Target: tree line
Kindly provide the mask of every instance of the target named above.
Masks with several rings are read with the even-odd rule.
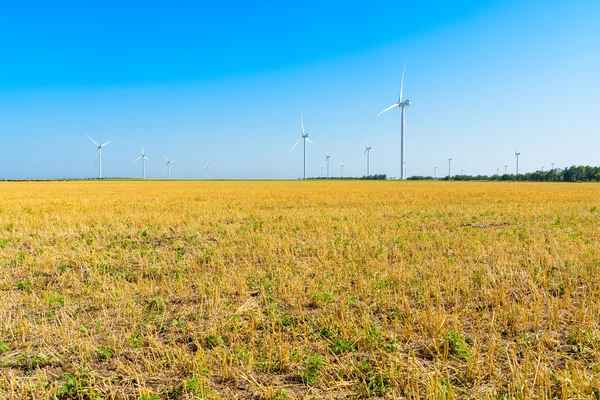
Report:
[[[455,175],[450,177],[436,178],[439,180],[469,181],[520,181],[543,182],[595,182],[600,181],[600,167],[590,166],[572,166],[564,169],[553,169],[546,171],[538,171],[520,174],[497,174],[489,176],[487,175]],[[410,176],[407,180],[433,180],[434,178],[430,176]]]

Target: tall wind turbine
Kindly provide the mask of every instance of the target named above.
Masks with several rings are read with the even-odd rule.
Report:
[[[327,167],[327,178],[331,177],[330,176],[330,159],[331,155],[325,150],[325,154],[326,154],[325,160]]]
[[[166,161],[165,170],[169,169],[168,170],[168,178],[170,181],[171,177],[170,168],[171,163],[176,162],[173,160],[169,160],[166,155],[164,156]]]
[[[143,145],[142,147],[142,154],[132,163],[136,163],[138,160],[142,159],[143,161],[143,179],[146,179],[146,160],[151,161],[146,155],[144,149]]]
[[[344,172],[343,174],[344,169],[344,165],[342,162],[341,167],[341,175],[342,179],[344,176]]]
[[[519,173],[519,157],[521,154],[519,151],[518,153],[516,149],[515,151],[516,165],[516,175],[520,174]]]
[[[434,171],[433,176],[434,180],[436,177],[436,173],[437,165],[434,165],[433,167]]]
[[[406,65],[405,63],[402,75],[402,79],[401,83],[398,103],[395,104],[387,108],[378,114],[378,116],[394,108],[398,107],[401,113],[401,158],[400,162],[401,168],[401,180],[405,180],[404,165],[404,147],[405,141],[404,134],[405,124],[404,111],[404,107],[412,105],[409,100],[402,101],[403,88],[404,76]]]
[[[303,167],[303,179],[306,179],[306,141],[311,142],[309,143],[316,144],[309,139],[309,135],[305,133],[303,122],[303,116],[301,112],[301,136],[292,148],[289,154],[291,154],[297,145],[302,141],[304,146],[303,155],[304,162]]]
[[[88,135],[86,135],[97,147],[96,157],[96,161],[99,162],[99,179],[102,179],[102,148],[112,142],[112,141],[107,142],[101,145],[96,142]]]
[[[210,172],[211,166],[207,163],[209,162],[205,162],[204,175],[205,173],[205,179],[210,179]]]
[[[451,175],[451,164],[452,158],[448,158],[448,175],[449,179]]]
[[[364,157],[366,153],[367,156],[367,176],[370,176],[370,152],[372,148],[368,145],[367,139],[365,137],[365,150],[361,159],[361,164]]]

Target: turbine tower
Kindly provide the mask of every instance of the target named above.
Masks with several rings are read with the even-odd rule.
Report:
[[[341,167],[341,178],[345,177],[344,176],[344,172],[343,174],[344,169],[344,165],[342,162]]]
[[[210,179],[210,172],[211,166],[207,163],[209,162],[205,162],[204,171],[205,179]]]
[[[516,165],[516,175],[519,175],[519,157],[521,154],[519,151],[518,153],[516,149],[515,151]]]
[[[143,161],[143,179],[146,179],[146,160],[151,161],[146,155],[144,149],[143,145],[142,147],[142,154],[132,163],[136,163],[138,160],[142,159]]]
[[[112,142],[112,141],[107,142],[101,145],[96,142],[88,135],[86,135],[97,147],[96,157],[96,161],[99,162],[99,179],[102,179],[102,148]]]
[[[554,164],[556,163],[552,162],[551,163],[551,169],[554,170]]]
[[[366,137],[365,140],[365,150],[361,159],[361,164],[364,157],[366,153],[367,156],[367,176],[370,176],[370,154],[371,148],[368,144]]]
[[[301,136],[292,148],[289,154],[291,154],[297,145],[302,141],[304,142],[303,157],[304,161],[303,168],[303,179],[306,179],[306,141],[311,142],[309,143],[316,144],[309,139],[309,135],[305,133],[303,122],[303,116],[301,112]]]
[[[325,154],[326,154],[325,160],[327,167],[327,178],[331,177],[330,176],[330,159],[331,155],[325,150]]]
[[[434,165],[433,167],[434,171],[433,176],[434,180],[436,177],[436,173],[437,165]]]
[[[403,88],[404,76],[406,65],[405,63],[402,75],[399,97],[398,103],[395,104],[387,108],[378,114],[378,116],[394,108],[398,107],[401,113],[401,157],[400,161],[401,171],[401,180],[405,180],[404,165],[404,147],[405,141],[404,134],[405,124],[404,111],[404,107],[412,105],[409,100],[402,101]]]
[[[449,179],[451,175],[451,164],[452,158],[448,158],[448,175]]]
[[[168,178],[170,181],[171,177],[170,168],[171,163],[176,162],[173,160],[169,160],[166,155],[164,156],[166,161],[165,170],[168,170]]]

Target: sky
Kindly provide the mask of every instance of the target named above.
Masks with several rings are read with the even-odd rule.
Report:
[[[400,113],[394,110],[377,117],[379,112],[397,101],[403,66],[406,62],[404,97],[412,102],[406,109],[406,165],[408,175],[431,175],[436,164],[438,177],[449,174],[447,158],[452,157],[452,173],[485,174],[515,170],[515,149],[521,152],[519,172],[575,165],[600,165],[600,2],[593,0],[363,2],[359,1],[251,2],[97,2],[53,1],[3,2],[0,14],[0,179],[84,178],[97,176],[96,149],[86,135],[101,143],[112,141],[103,151],[104,177],[142,177],[142,164],[133,162],[145,147],[148,178],[166,178],[164,154],[172,160],[173,179],[203,179],[205,162],[210,163],[212,179],[295,179],[302,176],[302,146],[288,153],[300,136],[300,115],[314,145],[307,144],[307,176],[320,176],[326,150],[331,154],[330,174],[338,176],[343,162],[345,176],[366,175],[366,160],[361,161],[366,139],[371,147],[371,174],[400,175]]]

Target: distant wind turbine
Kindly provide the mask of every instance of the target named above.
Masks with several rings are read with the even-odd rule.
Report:
[[[323,173],[324,165],[320,166],[320,177],[323,177]]]
[[[522,154],[519,152],[517,152],[516,148],[515,150],[516,166],[516,175],[519,175],[519,156]]]
[[[206,179],[210,179],[210,172],[211,166],[207,163],[209,162],[205,162],[204,172],[205,178]]]
[[[341,167],[341,176],[343,179],[344,175],[344,171],[343,173],[344,169],[344,165],[342,162]]]
[[[508,164],[505,164],[505,174],[507,174],[507,172]]]
[[[164,156],[166,161],[165,170],[168,170],[168,178],[170,181],[171,177],[170,168],[171,163],[176,162],[173,160],[169,160],[165,154]]]
[[[554,164],[556,163],[552,162],[551,163],[551,169],[554,170]]]
[[[434,165],[433,167],[434,171],[433,176],[434,180],[436,177],[436,173],[437,165]]]
[[[331,177],[330,176],[330,160],[331,156],[325,149],[325,153],[326,155],[325,160],[327,167],[327,178]]]
[[[404,111],[404,107],[412,105],[409,100],[402,101],[403,88],[404,76],[406,67],[406,63],[405,63],[402,75],[399,97],[398,103],[392,105],[384,110],[378,114],[378,116],[394,108],[398,107],[401,113],[401,158],[400,162],[401,166],[401,180],[405,180],[404,168],[404,145],[405,141],[404,134],[405,124]]]
[[[146,155],[144,149],[143,145],[142,147],[142,154],[132,163],[136,163],[138,160],[142,159],[143,161],[143,179],[146,179],[146,160],[151,161]]]
[[[367,139],[365,137],[365,150],[361,159],[361,164],[364,157],[366,153],[367,159],[367,176],[370,176],[370,152],[372,148],[368,145]]]
[[[86,135],[97,147],[96,157],[96,161],[99,162],[99,179],[102,179],[102,148],[112,142],[112,141],[107,142],[101,145],[96,142],[88,135]]]
[[[452,158],[448,158],[448,177],[452,176],[451,175],[451,164]]]
[[[305,133],[303,122],[303,116],[301,112],[301,136],[292,148],[289,154],[291,154],[297,145],[302,141],[304,142],[303,157],[304,161],[303,166],[303,179],[306,179],[306,141],[311,142],[309,143],[316,144],[309,139],[309,135]]]

